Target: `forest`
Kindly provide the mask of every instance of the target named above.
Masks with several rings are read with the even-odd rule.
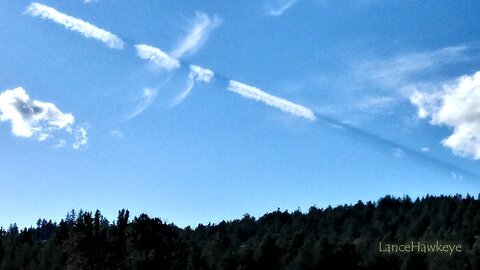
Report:
[[[355,204],[323,208],[311,207],[305,212],[298,210],[292,212],[277,210],[256,218],[246,214],[238,219],[211,224],[182,228],[144,214],[131,218],[128,210],[119,210],[117,220],[109,221],[98,210],[94,212],[72,210],[59,223],[40,218],[34,227],[19,229],[16,223],[0,230],[0,269],[219,269],[420,269],[480,269],[480,196],[427,196],[413,200],[407,196],[402,198],[386,196],[375,202],[365,202],[359,201]],[[379,242],[400,244],[415,241],[455,243],[462,246],[462,251],[454,254],[416,252],[389,254],[379,252]]]

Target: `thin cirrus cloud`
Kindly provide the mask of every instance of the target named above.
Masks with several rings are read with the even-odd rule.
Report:
[[[214,72],[212,70],[200,67],[201,66],[194,65],[190,65],[190,72],[187,79],[187,84],[185,90],[181,92],[178,96],[173,99],[169,107],[173,107],[179,104],[189,95],[193,88],[196,81],[201,82],[205,82],[207,83],[211,81],[214,76]]]
[[[267,15],[274,16],[280,16],[294,5],[298,0],[273,0],[268,2],[265,6],[265,10],[267,14]]]
[[[137,106],[136,110],[128,116],[128,119],[131,119],[137,116],[147,109],[154,101],[157,97],[158,91],[156,88],[145,88],[141,97],[141,101],[140,102]]]
[[[34,17],[39,17],[43,19],[47,19],[62,25],[67,29],[81,34],[87,38],[92,38],[100,41],[106,44],[109,48],[116,49],[123,49],[124,45],[124,41],[117,36],[103,29],[97,27],[91,24],[80,19],[75,18],[60,12],[55,9],[48,6],[33,2],[25,9],[25,14],[28,14]]]
[[[431,92],[427,92],[415,91],[410,98],[411,103],[418,107],[418,117],[426,119],[430,119],[429,123],[438,126],[445,126],[453,129],[453,134],[441,141],[442,145],[452,150],[454,154],[464,157],[480,160],[480,109],[480,71],[478,71],[474,74],[460,77],[455,84],[445,85],[441,91]]]
[[[234,80],[230,80],[229,83],[228,90],[247,98],[256,100],[264,103],[270,106],[275,107],[283,111],[296,116],[305,118],[312,121],[316,120],[315,114],[309,109],[305,107],[282,98],[277,97],[267,93],[259,89],[242,83]]]
[[[0,95],[0,122],[11,122],[11,130],[14,136],[28,138],[32,138],[43,141],[52,136],[56,131],[63,131],[76,137],[73,146],[76,150],[81,146],[87,144],[87,132],[85,128],[74,128],[73,125],[75,120],[72,114],[61,112],[54,104],[31,99],[22,86],[17,88],[3,91]]]
[[[211,31],[218,27],[221,23],[221,20],[215,16],[211,18],[207,15],[201,12],[197,12],[195,18],[191,27],[188,32],[187,36],[181,40],[174,50],[169,54],[175,58],[180,58],[185,55],[194,53],[200,49],[207,39]]]

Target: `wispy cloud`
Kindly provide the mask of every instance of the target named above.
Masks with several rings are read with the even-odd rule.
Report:
[[[275,107],[285,112],[314,121],[316,118],[314,113],[309,109],[305,107],[292,102],[285,99],[274,96],[263,91],[259,89],[242,83],[237,81],[230,80],[229,83],[228,90],[236,93],[247,98],[253,99],[264,103],[270,106]]]
[[[423,152],[429,152],[430,150],[430,148],[426,147],[422,147],[421,150]]]
[[[382,110],[387,107],[393,104],[396,101],[391,97],[382,96],[380,97],[369,97],[361,100],[354,106],[359,110],[365,112],[375,112],[379,110]]]
[[[43,19],[51,20],[57,23],[63,25],[67,29],[81,34],[87,38],[92,38],[100,41],[104,43],[109,47],[115,49],[123,49],[124,43],[122,39],[111,33],[82,20],[70,16],[60,12],[55,9],[38,3],[33,2],[25,9],[25,14],[28,14],[34,17],[39,17]]]
[[[136,109],[133,113],[128,116],[129,119],[133,118],[137,116],[147,109],[153,102],[157,96],[158,90],[154,88],[145,88],[141,97],[141,100]]]
[[[452,46],[430,51],[404,54],[385,59],[364,61],[360,63],[355,63],[356,69],[354,77],[359,81],[364,81],[370,88],[372,84],[389,90],[406,91],[409,96],[412,84],[417,83],[422,80],[422,75],[433,72],[442,67],[448,64],[460,63],[469,59],[466,53],[469,48],[466,46]]]
[[[169,71],[180,67],[180,62],[176,59],[169,56],[169,55],[158,48],[149,45],[143,44],[137,44],[135,46],[138,56],[143,59],[148,60],[158,68],[165,69]]]
[[[110,133],[110,135],[116,138],[123,138],[123,133],[119,130],[112,130]]]
[[[215,16],[212,18],[201,12],[197,12],[195,17],[186,37],[181,40],[177,46],[171,53],[172,57],[179,58],[187,54],[192,54],[196,52],[204,43],[208,37],[209,33],[214,29],[220,25],[221,21],[218,17]]]
[[[265,10],[268,15],[273,16],[279,16],[281,15],[295,4],[298,0],[270,0],[265,6]]]
[[[443,90],[431,93],[416,91],[411,95],[410,100],[418,109],[418,116],[421,118],[429,118],[432,125],[445,126],[453,129],[453,133],[442,141],[443,146],[451,149],[457,155],[472,158],[480,161],[480,70],[473,75],[460,77],[455,84],[443,86]]]
[[[15,89],[3,91],[0,95],[0,122],[10,122],[13,135],[26,138],[33,138],[42,141],[52,136],[57,131],[64,131],[71,134],[73,133],[74,118],[72,114],[61,112],[54,104],[35,100],[31,100],[29,96],[21,86]],[[87,135],[85,129],[84,135],[85,139]]]
[[[181,92],[178,96],[173,99],[169,107],[173,107],[179,104],[187,97],[194,87],[195,81],[205,82],[209,83],[214,76],[214,72],[212,70],[204,68],[194,65],[190,65],[190,72],[188,76],[185,90]]]

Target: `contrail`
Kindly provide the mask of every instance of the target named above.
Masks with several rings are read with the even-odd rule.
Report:
[[[229,83],[228,90],[234,92],[243,96],[247,98],[253,99],[264,103],[270,106],[275,107],[283,111],[293,115],[305,118],[312,121],[316,119],[314,113],[309,109],[305,107],[292,102],[285,99],[274,96],[263,91],[259,89],[242,83],[234,80],[230,80]]]
[[[55,9],[38,3],[32,2],[26,9],[24,14],[28,14],[34,17],[40,17],[43,19],[48,19],[62,25],[67,29],[82,34],[84,37],[96,39],[104,43],[109,47],[113,49],[123,49],[124,43],[122,39],[111,33],[82,20],[70,16],[60,12]]]
[[[143,44],[136,44],[135,47],[137,51],[138,56],[143,59],[148,60],[154,64],[158,67],[163,69],[170,70],[176,69],[180,67],[180,61],[170,56],[158,48],[149,45]]]

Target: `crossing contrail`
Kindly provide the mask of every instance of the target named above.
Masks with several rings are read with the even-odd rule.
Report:
[[[60,12],[53,8],[37,3],[33,2],[25,9],[25,14],[28,14],[34,17],[40,17],[43,19],[48,19],[62,25],[67,29],[82,34],[84,37],[96,39],[104,43],[109,47],[113,49],[123,49],[124,43],[122,39],[115,35],[105,30],[95,26],[89,23],[77,18],[75,18]]]

